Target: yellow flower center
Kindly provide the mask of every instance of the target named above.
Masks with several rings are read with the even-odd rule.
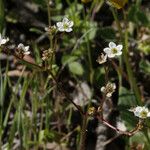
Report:
[[[67,29],[69,27],[68,24],[64,23],[63,25],[64,29]]]
[[[142,118],[146,118],[147,116],[147,112],[146,111],[142,111],[140,114],[140,115]]]
[[[118,52],[116,48],[113,48],[112,51],[113,54],[116,54]]]

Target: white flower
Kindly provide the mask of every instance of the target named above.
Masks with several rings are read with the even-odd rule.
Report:
[[[17,48],[20,50],[22,50],[24,55],[29,55],[30,54],[29,47],[30,46],[25,46],[21,43],[20,43]]]
[[[108,82],[105,87],[103,87],[105,86],[101,87],[101,92],[103,92],[107,97],[111,97],[112,95],[115,91],[116,87],[115,83],[112,83]]]
[[[143,106],[138,106],[136,107],[129,110],[129,111],[133,112],[135,116],[140,117],[138,118],[144,119],[148,117],[150,117],[150,111],[148,110],[149,109],[144,106],[142,107]]]
[[[121,45],[117,45],[113,42],[110,42],[109,45],[110,46],[103,49],[103,50],[107,55],[109,58],[114,58],[112,57],[118,56],[122,54],[122,50],[123,46]]]
[[[102,52],[101,55],[98,56],[97,62],[100,64],[102,64],[106,62],[107,60],[107,53],[105,56]]]
[[[60,32],[65,32],[63,31],[67,32],[71,32],[72,30],[73,25],[74,25],[73,21],[69,21],[66,17],[64,18],[63,18],[62,22],[57,22],[56,25],[58,29]]]
[[[9,40],[9,38],[6,38],[6,39],[2,37],[1,33],[0,36],[0,46],[6,44]]]

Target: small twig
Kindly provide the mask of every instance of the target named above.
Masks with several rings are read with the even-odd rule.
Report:
[[[139,121],[134,129],[130,131],[123,131],[112,125],[108,122],[102,117],[101,118],[98,114],[97,116],[97,119],[110,128],[114,130],[121,135],[124,135],[131,136],[138,132],[139,130],[143,128],[142,123],[143,123],[140,119]]]
[[[87,122],[88,116],[86,113],[83,117],[82,126],[81,132],[80,143],[79,150],[85,150],[85,146],[86,134]]]
[[[109,139],[105,142],[104,143],[103,145],[105,146],[109,144],[122,135],[120,134],[118,135],[117,135]]]

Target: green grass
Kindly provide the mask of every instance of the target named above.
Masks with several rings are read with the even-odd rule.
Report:
[[[148,62],[148,54],[138,48],[142,28],[143,34],[148,35],[150,25],[147,10],[141,8],[147,8],[145,3],[140,0],[126,4],[124,8],[119,10],[106,4],[104,0],[94,0],[88,4],[84,4],[76,0],[73,2],[66,0],[64,4],[60,0],[56,0],[54,4],[50,5],[48,0],[33,0],[33,3],[40,8],[40,15],[45,16],[45,21],[40,18],[39,20],[48,26],[55,24],[65,16],[74,22],[73,32],[69,33],[62,33],[58,32],[54,34],[50,33],[46,34],[43,29],[29,25],[27,26],[18,19],[16,24],[8,20],[9,17],[13,19],[12,13],[12,9],[9,2],[5,2],[4,8],[4,1],[0,0],[0,33],[4,33],[10,38],[10,42],[1,46],[0,57],[5,57],[1,54],[6,54],[6,58],[1,59],[0,66],[0,147],[3,149],[23,149],[27,150],[32,149],[48,149],[48,145],[53,148],[58,146],[60,149],[67,146],[70,150],[73,147],[78,150],[86,150],[86,140],[88,132],[96,132],[96,128],[87,131],[88,126],[95,119],[111,128],[121,134],[130,135],[130,133],[137,133],[129,137],[121,137],[125,142],[124,146],[129,150],[135,143],[135,147],[139,147],[139,138],[144,145],[145,150],[149,147],[149,130],[147,127],[150,123],[148,118],[143,124],[143,128],[140,132],[136,126],[139,120],[127,110],[138,105],[149,105],[146,98],[147,94],[147,83],[142,82],[148,80],[149,76],[144,70],[140,70],[140,67],[146,70],[147,66],[139,66],[146,63],[142,61]],[[121,119],[125,124],[128,131],[135,129],[135,132],[124,132],[118,131],[118,129],[107,122],[102,116],[103,112],[101,109],[107,100],[105,94],[101,93],[100,89],[108,81],[114,82],[118,85],[115,92],[110,100],[119,104],[116,106],[110,106],[110,110],[117,110]],[[108,44],[111,41],[123,45],[123,55],[119,58],[109,60],[104,64],[99,65],[96,61],[98,56]],[[29,58],[22,58],[17,55],[16,49],[11,49],[9,46],[20,43],[18,32],[26,37],[24,43],[26,45],[30,45],[31,54]],[[48,50],[51,54],[46,61],[42,61],[42,54],[43,50]],[[95,111],[90,117],[88,114],[88,109],[93,106],[95,107]],[[16,71],[20,71],[14,76],[11,71]],[[24,27],[25,31],[19,29],[20,25]],[[79,98],[78,103],[74,101],[75,97]],[[16,37],[18,37],[16,43],[14,43]],[[139,79],[138,74],[143,77]],[[81,105],[80,101],[83,101],[83,105]],[[6,9],[9,5],[10,10]],[[86,86],[82,87],[83,82]],[[132,28],[133,32],[129,32]],[[13,55],[13,59],[9,58]],[[139,88],[139,84],[143,89]],[[26,24],[29,21],[25,20]],[[134,41],[134,47],[132,44]]]

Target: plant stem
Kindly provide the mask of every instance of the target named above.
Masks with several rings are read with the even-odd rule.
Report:
[[[90,74],[89,73],[90,77],[90,82],[92,86],[93,83],[93,77],[94,73],[92,61],[91,52],[89,42],[90,42],[89,39],[89,35],[88,35],[85,37],[87,49],[88,60],[89,64]],[[86,16],[87,12],[86,13],[87,9],[86,11],[86,6],[84,6],[84,13],[83,11],[84,18],[84,22],[86,26],[87,24],[87,21],[88,17]],[[86,27],[87,30],[87,25]]]
[[[87,120],[88,118],[86,113],[84,116],[83,114],[83,120],[82,125],[81,134],[80,141],[79,150],[85,150],[85,146],[86,134]]]
[[[49,0],[45,0],[47,1],[47,7],[48,19],[48,23],[50,27],[51,25],[51,15],[49,3]]]
[[[111,8],[112,13],[117,25],[117,29],[118,28],[121,40],[122,42],[123,40],[123,36],[121,26],[119,21],[118,18],[117,11],[116,13],[115,9]],[[119,90],[122,85],[122,78],[121,74],[118,74],[119,80]],[[120,57],[119,60],[119,65],[121,69],[123,65],[122,64],[122,57]]]
[[[135,94],[136,98],[137,104],[140,105],[142,104],[141,99],[141,98],[138,86],[137,87],[136,79],[134,77],[131,66],[129,62],[128,53],[128,34],[127,27],[125,28],[124,41],[124,49],[123,56],[126,66],[129,79],[129,80],[131,87],[133,90]],[[124,19],[126,22],[126,16],[124,11]]]
[[[94,72],[92,62],[91,53],[89,43],[88,37],[86,37],[87,46],[88,56],[89,63],[90,73],[90,80],[91,86],[93,83],[93,76]]]
[[[141,105],[141,98],[139,90],[135,79],[132,71],[131,66],[129,62],[128,53],[128,35],[127,26],[125,29],[125,34],[123,35],[121,26],[116,12],[114,9],[110,9],[112,10],[112,13],[117,24],[118,29],[120,34],[123,45],[124,45],[123,58],[126,66],[127,72],[129,79],[130,85],[133,90],[134,91],[137,103],[137,105]],[[124,19],[126,22],[126,16],[124,11],[123,9],[124,15]],[[121,62],[120,60],[120,64],[121,66]],[[121,76],[120,77],[121,79]]]
[[[0,0],[0,33],[2,33],[4,26],[4,18],[5,20],[4,15],[4,1],[2,0]]]

